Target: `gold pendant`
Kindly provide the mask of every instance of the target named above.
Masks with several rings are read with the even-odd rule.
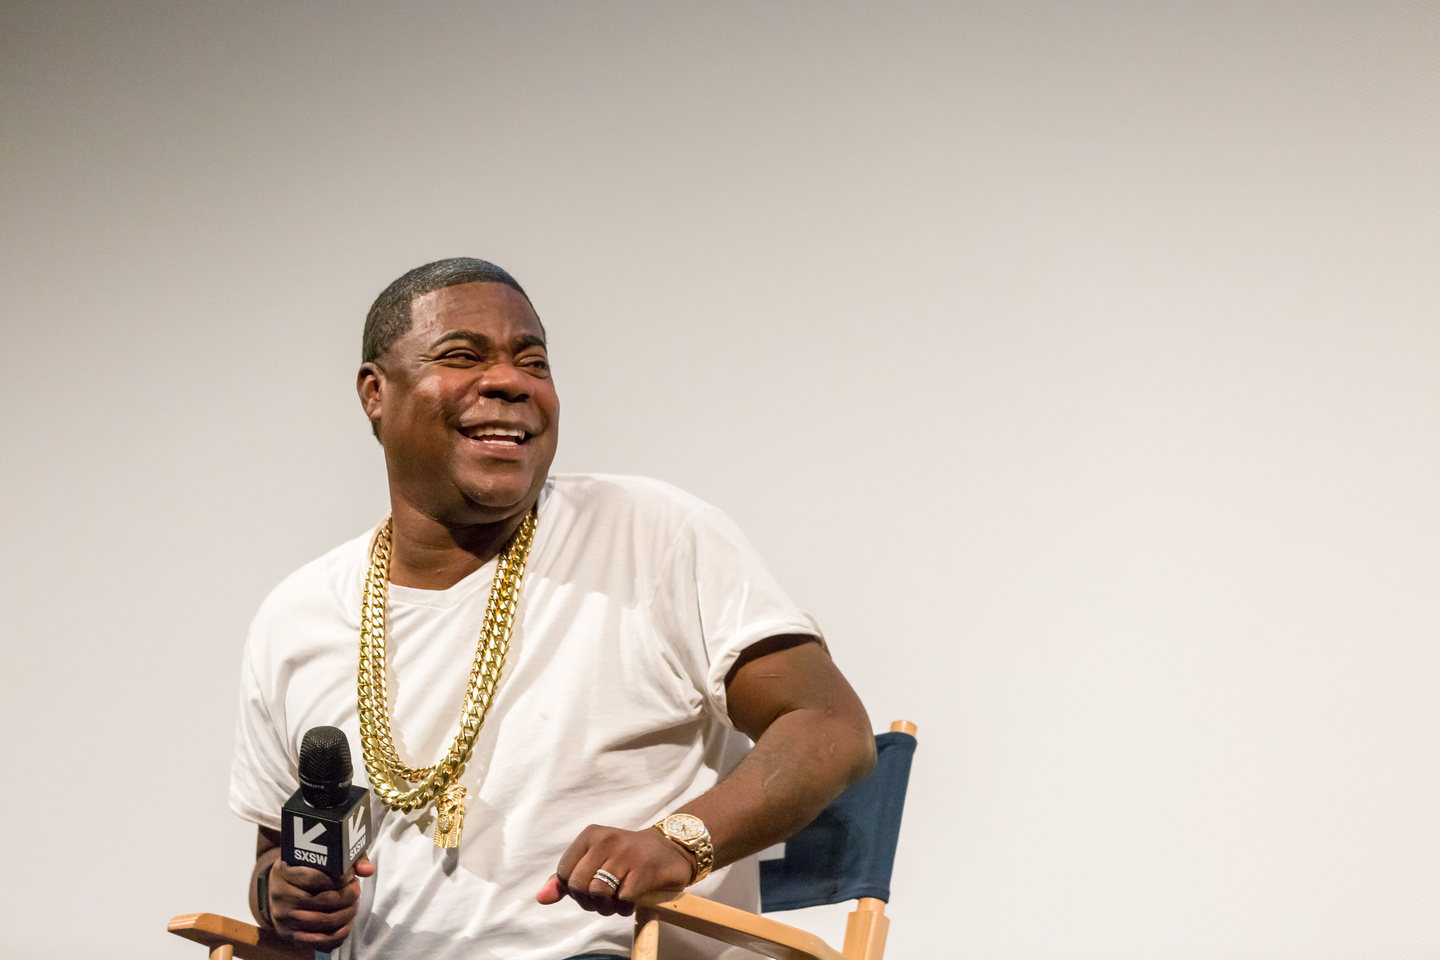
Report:
[[[434,846],[447,849],[459,847],[465,811],[466,787],[457,783],[450,783],[436,800],[437,817],[434,838]]]

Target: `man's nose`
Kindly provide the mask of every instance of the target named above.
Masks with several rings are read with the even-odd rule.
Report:
[[[504,400],[508,402],[521,402],[529,398],[530,392],[527,377],[511,363],[502,361],[491,365],[485,371],[478,384],[478,391],[481,397]]]

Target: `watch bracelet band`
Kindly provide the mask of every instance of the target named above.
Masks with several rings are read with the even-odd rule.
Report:
[[[665,838],[691,855],[694,860],[691,880],[685,886],[692,886],[705,878],[712,872],[714,863],[713,844],[709,836],[707,827],[705,833],[705,845],[703,850],[697,850],[669,834],[665,828],[667,816],[662,818],[652,825]]]
[[[274,865],[274,860],[258,874],[256,885],[257,899],[257,911],[259,919],[267,926],[273,929],[275,926],[269,900],[269,877]]]

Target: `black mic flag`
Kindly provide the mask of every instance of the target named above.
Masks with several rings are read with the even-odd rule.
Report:
[[[352,785],[353,770],[347,739],[343,731],[331,726],[319,726],[307,731],[302,741],[299,760],[300,787],[281,809],[281,858],[287,865],[312,867],[325,873],[339,886],[369,845],[371,832],[368,790]]]

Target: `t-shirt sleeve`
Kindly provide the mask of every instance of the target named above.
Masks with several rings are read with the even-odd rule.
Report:
[[[679,538],[661,578],[661,593],[672,606],[673,630],[694,644],[695,657],[681,657],[691,665],[692,679],[701,692],[709,710],[723,723],[730,726],[725,678],[742,652],[752,644],[773,636],[797,634],[814,636],[823,643],[823,636],[816,621],[789,599],[739,528],[721,511],[709,506],[694,515]]]
[[[273,689],[268,690],[258,679],[254,660],[261,626],[258,622],[250,631],[242,662],[239,705],[230,783],[230,808],[241,818],[264,827],[280,829],[280,809],[298,786],[298,774],[286,742],[282,702]]]

